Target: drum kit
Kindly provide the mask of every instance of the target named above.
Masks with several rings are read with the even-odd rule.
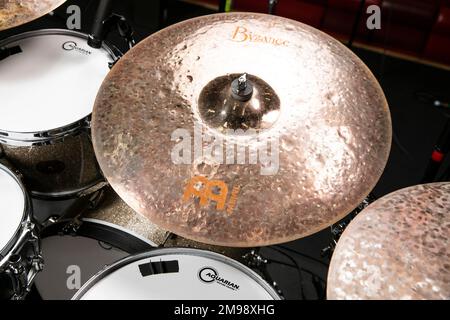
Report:
[[[389,108],[382,90],[369,69],[345,46],[320,31],[296,21],[270,15],[247,13],[228,13],[200,17],[172,25],[141,41],[124,55],[104,41],[96,49],[89,45],[88,35],[68,30],[41,30],[25,33],[0,41],[0,93],[2,97],[0,124],[0,207],[2,214],[0,228],[0,297],[7,299],[24,299],[34,285],[44,299],[281,299],[281,295],[260,270],[251,270],[251,260],[262,259],[257,248],[300,239],[339,222],[361,204],[379,180],[389,157],[392,130]],[[375,201],[356,216],[341,235],[331,259],[327,293],[329,299],[450,299],[450,183],[436,183],[407,188]],[[53,10],[65,1],[34,1],[0,0],[0,30],[24,24]],[[52,202],[67,200],[82,203],[74,216],[62,213],[41,223],[36,218],[33,199]],[[246,150],[240,160],[238,150]]]

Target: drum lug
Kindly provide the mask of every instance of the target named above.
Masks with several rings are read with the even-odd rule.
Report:
[[[27,273],[24,263],[21,256],[17,254],[13,254],[15,255],[11,255],[8,261],[8,265],[6,268],[6,273],[10,274],[13,281],[13,290],[14,294],[11,300],[20,300],[24,298],[26,293],[26,289],[28,285],[27,278],[28,280]]]
[[[246,263],[249,267],[256,268],[258,269],[268,264],[268,260],[263,257],[258,253],[254,250],[249,251],[251,252],[245,254],[243,257]]]
[[[40,239],[38,234],[33,224],[33,228],[31,232],[31,238],[30,242],[33,246],[33,249],[34,255],[30,260],[32,268],[33,271],[34,269],[34,275],[32,274],[32,275],[33,280],[36,274],[37,273],[42,271],[44,267],[44,260],[42,256],[41,248],[40,243]],[[28,282],[32,284],[32,281]],[[33,273],[32,270],[30,273]]]
[[[36,257],[31,258],[31,264],[33,268],[36,272],[41,272],[44,268],[44,264],[45,266],[44,260],[41,254],[40,253],[35,256]]]
[[[23,229],[29,232],[30,234],[35,229],[35,225],[32,221],[28,220],[26,222],[25,220],[22,224]]]
[[[42,228],[44,229],[48,227],[57,223],[60,218],[60,217],[56,215],[52,215],[44,221],[41,225]]]
[[[110,62],[109,61],[108,66],[111,70],[120,59],[117,59],[112,62]]]
[[[17,276],[18,275],[22,275],[20,274],[24,273],[25,269],[22,263],[22,257],[19,255],[15,254],[10,256],[8,263],[9,263],[8,268],[11,273]]]
[[[82,220],[78,219],[79,218],[74,218],[74,219],[65,225],[62,230],[62,233],[68,235],[73,235],[77,234],[78,230],[79,230],[83,223]]]
[[[90,132],[91,128],[91,117],[89,116],[90,117],[86,117],[83,121],[82,125],[82,129],[86,131],[86,132]]]

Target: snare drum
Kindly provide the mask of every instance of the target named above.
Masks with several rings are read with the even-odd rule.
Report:
[[[279,300],[280,298],[273,288],[269,285],[257,274],[243,265],[225,256],[211,252],[194,249],[172,248],[168,249],[159,249],[126,258],[108,267],[88,281],[77,293],[74,298],[80,300],[185,300]]]
[[[116,55],[106,44],[100,49],[93,49],[87,45],[87,36],[77,32],[65,30],[40,30],[17,35],[0,42],[0,48],[7,53],[0,63],[0,93],[2,100],[0,107],[0,142],[7,159],[23,174],[25,183],[32,196],[43,198],[72,198],[91,193],[103,185],[103,178],[96,161],[90,137],[90,117],[96,95],[104,78],[110,70],[109,64],[116,60]]]
[[[0,223],[0,299],[23,299],[28,292],[37,273],[42,270],[43,264],[40,251],[40,245],[38,235],[35,224],[32,220],[30,202],[26,192],[16,173],[15,173],[3,164],[0,163],[0,213],[2,213]]]

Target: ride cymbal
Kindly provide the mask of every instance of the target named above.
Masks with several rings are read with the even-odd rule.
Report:
[[[407,188],[390,194],[376,201],[358,215],[344,232],[333,255],[328,276],[328,299],[450,299],[450,183],[435,183]]]
[[[129,206],[166,230],[196,241],[225,246],[259,246],[290,241],[316,232],[338,221],[356,207],[372,189],[383,171],[389,154],[391,138],[390,114],[384,94],[371,72],[354,54],[337,41],[312,27],[281,17],[248,13],[233,13],[204,16],[171,26],[147,38],[126,54],[114,67],[102,85],[95,104],[92,122],[93,142],[98,160],[108,181]]]
[[[52,11],[64,3],[67,0],[26,0],[28,1],[20,0],[0,0],[0,31],[18,26],[29,22],[45,15]]]

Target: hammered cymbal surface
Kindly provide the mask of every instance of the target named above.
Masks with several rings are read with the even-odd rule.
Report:
[[[450,299],[450,183],[435,183],[406,188],[390,194],[378,200],[365,209],[352,221],[339,240],[331,261],[328,277],[327,293],[328,299],[432,299]]]
[[[0,0],[0,31],[22,25],[45,15],[62,5],[67,0]]]
[[[93,143],[101,167],[108,181],[128,205],[161,227],[189,239],[222,246],[259,246],[290,241],[316,232],[339,220],[357,206],[373,188],[384,170],[390,149],[391,137],[391,119],[385,96],[373,75],[361,61],[338,41],[315,29],[298,22],[275,16],[247,13],[231,13],[205,16],[176,24],[148,37],[127,53],[113,68],[102,85],[94,107],[92,123]],[[216,140],[203,139],[202,150],[209,150],[217,141],[254,151],[260,150],[264,136],[278,143],[277,161],[252,164],[247,161],[224,164],[209,152],[192,152],[192,161],[187,164],[175,164],[172,157],[174,148],[182,142],[171,137],[176,129],[186,129],[194,141],[194,127],[201,125],[205,134],[216,136]],[[183,200],[187,185],[198,176],[221,182],[228,187],[227,207],[232,210],[223,210],[212,200],[206,207],[196,196]],[[255,88],[252,100],[241,103],[221,100],[230,89],[222,82],[227,76],[244,73],[254,80]],[[224,119],[232,119],[234,129],[244,129],[248,126],[262,131],[249,137],[244,134],[229,135],[225,130],[229,123],[216,117],[208,117],[207,113],[224,112]],[[205,182],[195,187],[203,190]],[[274,171],[261,173],[268,167]],[[217,92],[217,100],[211,92]]]

